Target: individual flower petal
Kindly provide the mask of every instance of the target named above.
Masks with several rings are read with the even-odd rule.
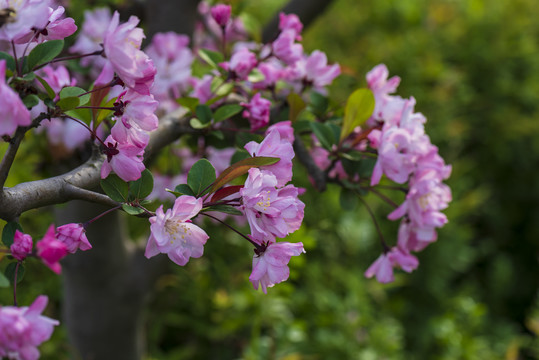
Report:
[[[79,223],[71,223],[69,224],[63,225],[56,228],[57,236],[58,240],[62,242],[66,245],[67,251],[71,253],[75,253],[79,249],[85,251],[91,249],[92,247],[87,238],[84,227]]]

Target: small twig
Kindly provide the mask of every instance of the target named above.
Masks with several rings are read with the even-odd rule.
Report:
[[[258,249],[259,248],[261,248],[261,246],[252,240],[247,236],[236,229],[230,225],[219,219],[218,218],[206,213],[200,213],[200,215],[203,215],[211,218],[219,222],[238,234],[242,237],[248,241]]]
[[[372,210],[363,197],[358,194],[358,196],[360,200],[365,206],[370,216],[373,221],[383,248],[384,253],[388,252],[390,249],[386,242],[385,241],[379,225],[374,214]]]

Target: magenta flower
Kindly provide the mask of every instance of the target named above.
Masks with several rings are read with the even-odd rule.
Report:
[[[211,15],[218,25],[224,28],[227,24],[230,18],[231,14],[231,6],[229,5],[220,4],[213,6],[210,11]]]
[[[295,43],[297,33],[292,29],[288,29],[281,32],[277,39],[273,42],[272,46],[273,54],[279,59],[285,62],[286,64],[291,65],[303,57],[303,48],[301,44]]]
[[[285,140],[291,143],[295,142],[294,141],[294,130],[291,125],[291,121],[287,120],[289,121],[281,121],[270,126],[266,131],[266,135],[270,133],[271,131],[276,130],[279,134],[281,138],[281,140]]]
[[[48,300],[47,296],[42,295],[37,297],[30,307],[0,306],[0,357],[4,358],[26,360],[37,360],[40,354],[37,348],[39,345],[50,338],[54,329],[53,326],[59,325],[59,321],[46,317],[41,315],[47,304]]]
[[[268,125],[270,117],[270,112],[271,102],[268,100],[261,97],[260,93],[256,93],[251,99],[249,103],[240,103],[247,109],[243,111],[242,116],[248,119],[252,130],[256,130]]]
[[[107,177],[112,170],[121,178],[125,181],[134,181],[140,178],[142,171],[144,171],[145,167],[142,161],[143,149],[128,143],[118,143],[111,135],[105,140],[105,144],[107,147],[103,150],[107,156],[107,160],[103,164],[101,170],[101,178],[103,179]]]
[[[294,157],[294,153],[292,145],[286,138],[281,138],[280,132],[276,129],[269,132],[263,141],[259,144],[253,141],[248,143],[243,147],[253,156],[262,156],[275,157],[281,159],[275,164],[261,167],[261,169],[272,172],[277,177],[277,186],[283,186],[292,179],[292,158]]]
[[[327,57],[325,53],[315,50],[311,55],[295,63],[293,73],[293,77],[298,78],[302,78],[315,87],[319,89],[332,83],[335,78],[340,74],[340,68],[339,64],[327,65]]]
[[[301,36],[300,35],[302,31],[303,27],[303,25],[297,15],[293,14],[285,14],[281,12],[279,15],[279,29],[282,31],[286,30],[291,29],[296,33],[296,40],[300,41],[301,40]]]
[[[201,228],[193,224],[190,220],[200,212],[203,202],[201,198],[197,199],[191,196],[184,195],[177,198],[172,209],[168,209],[164,214],[162,204],[156,211],[156,216],[150,218],[150,224],[151,234],[148,241],[145,253],[146,258],[150,258],[160,253],[166,253],[172,261],[181,266],[185,265],[191,257],[198,258],[203,255],[203,246],[209,237]]]
[[[406,272],[410,272],[417,268],[418,264],[417,258],[409,253],[409,252],[398,247],[393,247],[388,252],[381,254],[377,260],[367,269],[364,275],[368,278],[376,276],[377,282],[384,283],[394,282],[393,268],[397,266]]]
[[[55,93],[59,93],[63,87],[70,86],[75,86],[77,82],[73,77],[72,79],[66,67],[62,65],[60,65],[55,68],[49,65],[40,70],[42,78],[48,83]],[[42,87],[41,82],[38,86]]]
[[[214,77],[210,75],[204,75],[201,79],[192,77],[189,81],[193,87],[193,90],[190,96],[197,98],[201,104],[206,103],[212,97],[211,84]]]
[[[22,44],[33,41],[40,43],[47,40],[54,40],[63,39],[73,34],[77,30],[77,26],[76,26],[73,18],[63,18],[65,10],[61,5],[55,10],[49,7],[48,10],[48,20],[43,27],[39,27],[35,26],[31,28],[33,31],[25,36],[18,38],[15,42],[19,44]]]
[[[255,54],[249,51],[246,47],[242,47],[232,55],[229,63],[224,63],[220,64],[224,69],[229,71],[232,73],[232,77],[237,79],[244,80],[246,79],[250,72],[254,69],[257,64],[257,60]]]
[[[23,103],[18,94],[8,85],[5,83],[6,64],[6,60],[0,60],[0,107],[2,110],[2,121],[0,121],[0,136],[7,135],[13,135],[18,126],[27,126],[31,124],[31,120],[30,113]]]
[[[301,242],[297,243],[279,242],[281,243],[270,242],[262,244],[260,249],[255,249],[255,254],[253,257],[253,269],[249,279],[257,291],[260,285],[263,292],[267,294],[267,288],[272,287],[276,284],[287,280],[289,276],[289,272],[288,264],[292,256],[298,256],[305,251]]]
[[[271,89],[275,87],[278,81],[285,78],[286,74],[280,62],[276,58],[271,58],[266,62],[258,64],[257,69],[264,75],[264,79],[258,82],[256,82],[252,85],[257,89]]]
[[[48,13],[48,1],[44,0],[0,0],[0,9],[11,9],[12,11],[9,15],[9,21],[6,21],[0,28],[0,40],[15,41],[28,35],[29,34],[33,34],[33,28],[40,29],[44,29],[48,21],[48,16],[43,15]]]
[[[243,210],[249,223],[253,240],[261,242],[268,238],[278,237],[282,238],[295,231],[300,227],[303,219],[305,204],[298,199],[298,189],[291,185],[286,186],[277,190],[277,178],[272,173],[256,168],[249,169],[249,174],[244,186],[240,191],[242,198],[242,203],[241,210]]]
[[[58,240],[65,244],[68,252],[71,253],[75,253],[79,249],[85,251],[91,249],[92,247],[87,238],[84,227],[80,224],[71,223],[69,224],[63,225],[56,228],[56,233]]]
[[[119,25],[119,13],[115,12],[104,36],[104,48],[105,54],[115,71],[126,86],[142,94],[146,95],[150,95],[150,87],[153,82],[156,71],[153,63],[146,54],[139,49],[144,35],[141,28],[136,27],[139,21],[137,17],[131,16],[127,22]]]
[[[45,265],[49,267],[51,270],[57,274],[60,274],[61,270],[61,266],[59,262],[62,258],[66,256],[68,252],[66,244],[60,241],[56,238],[54,225],[50,225],[50,226],[45,235],[41,240],[36,243],[37,253],[38,257],[41,258]]]
[[[32,251],[33,244],[31,236],[23,233],[16,229],[13,243],[10,247],[11,255],[16,259],[20,261],[24,260]]]

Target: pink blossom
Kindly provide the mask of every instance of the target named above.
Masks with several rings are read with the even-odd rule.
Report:
[[[57,274],[60,274],[61,270],[61,266],[59,263],[60,260],[67,255],[68,251],[66,244],[60,241],[56,238],[54,225],[50,225],[50,226],[45,235],[41,240],[36,243],[37,253],[38,257],[40,257],[44,263],[48,267]]]
[[[145,167],[142,161],[143,149],[128,143],[120,143],[118,142],[110,136],[105,140],[105,144],[107,147],[103,150],[107,156],[107,160],[103,164],[101,170],[101,178],[103,179],[107,177],[112,170],[121,178],[125,181],[134,181],[140,178],[141,174]]]
[[[200,103],[203,104],[207,102],[212,97],[211,84],[214,77],[210,75],[204,75],[201,79],[195,78],[191,78],[190,81],[193,87],[193,92],[192,90],[191,96],[199,99]]]
[[[288,29],[281,32],[277,39],[273,42],[272,46],[273,54],[278,58],[286,63],[286,64],[291,65],[303,57],[303,48],[301,44],[295,43],[296,35],[296,31],[292,29]]]
[[[91,136],[90,132],[79,123],[72,120],[66,120],[59,118],[51,118],[50,121],[45,121],[41,123],[42,127],[46,130],[47,138],[50,144],[55,145],[61,145],[71,152],[85,143]]]
[[[269,132],[263,141],[259,144],[253,141],[248,143],[243,147],[253,156],[260,156],[275,157],[280,159],[276,164],[260,167],[263,169],[271,172],[277,177],[277,186],[283,186],[292,179],[292,159],[294,156],[294,152],[291,143],[285,139],[281,138],[280,132],[276,129]]]
[[[297,243],[279,242],[281,243],[269,242],[262,245],[260,249],[255,249],[255,254],[253,257],[253,269],[249,279],[257,291],[260,284],[263,292],[267,294],[267,288],[272,287],[276,284],[287,280],[289,276],[289,271],[288,264],[292,256],[298,256],[305,251],[301,242]]]
[[[24,260],[31,253],[33,245],[32,238],[30,235],[23,233],[17,229],[15,232],[13,244],[10,247],[11,255],[16,259],[20,261]]]
[[[260,93],[256,93],[251,99],[249,103],[240,103],[247,109],[243,111],[242,116],[248,119],[252,130],[256,130],[268,125],[270,116],[270,111],[271,103],[269,100],[262,98]]]
[[[407,249],[409,251],[422,251],[429,244],[437,240],[437,234],[434,226],[427,227],[420,227],[416,224],[411,223],[409,220],[406,219],[401,221],[399,228],[398,235],[398,246],[403,249]]]
[[[229,71],[232,73],[232,77],[241,80],[245,80],[249,74],[255,67],[257,64],[257,60],[255,54],[249,51],[246,47],[242,47],[232,55],[229,63],[224,63],[220,64],[224,69]]]
[[[10,41],[14,40],[15,41],[28,35],[29,34],[33,34],[33,28],[42,29],[45,27],[48,21],[48,16],[42,16],[48,12],[48,1],[44,0],[0,0],[0,9],[9,9],[13,11],[9,14],[9,21],[6,21],[0,28],[0,39]]]
[[[286,120],[288,121],[281,121],[270,126],[266,131],[266,135],[270,133],[271,131],[276,130],[279,134],[281,138],[281,140],[285,140],[291,143],[295,142],[294,141],[294,130],[291,125],[291,120]]]
[[[166,253],[172,261],[181,266],[185,265],[189,261],[189,257],[198,258],[203,255],[203,246],[209,237],[202,229],[192,223],[190,219],[197,215],[202,208],[203,202],[201,198],[197,199],[191,196],[184,195],[177,198],[172,209],[168,209],[164,214],[162,204],[156,211],[156,216],[150,218],[150,224],[151,234],[148,241],[145,253],[146,258],[150,258],[160,253]]]
[[[219,4],[214,6],[213,6],[210,11],[211,11],[211,15],[216,22],[219,26],[224,27],[226,26],[230,18],[231,12],[231,6],[229,5]]]
[[[54,329],[53,326],[60,325],[58,321],[41,315],[47,304],[48,300],[46,296],[42,295],[37,297],[30,307],[0,306],[0,357],[6,357],[11,359],[30,360],[37,360],[40,354],[37,348],[39,345],[50,338]]]
[[[131,16],[127,22],[119,25],[119,13],[115,12],[109,25],[104,35],[104,48],[105,54],[115,71],[126,86],[142,94],[147,95],[151,94],[149,90],[154,78],[156,71],[154,65],[147,55],[140,50],[140,46],[144,35],[141,28],[136,27],[139,21],[137,17]]]
[[[191,65],[194,57],[188,46],[189,42],[189,38],[185,35],[180,35],[173,32],[158,33],[153,36],[151,44],[144,50],[152,60],[157,71],[154,83],[151,89],[154,96],[160,100],[168,100],[172,97],[177,98],[181,96],[181,92],[186,90],[188,86],[188,81],[191,75]]]
[[[316,88],[321,88],[332,83],[335,78],[340,74],[340,66],[337,64],[327,65],[327,58],[325,53],[315,50],[310,56],[303,60],[296,62],[295,66],[298,72],[296,76],[305,78],[309,82]]]
[[[135,124],[141,129],[147,131],[155,130],[158,126],[158,118],[154,113],[157,108],[158,103],[152,95],[144,95],[130,89],[120,95],[114,105],[117,109],[115,113],[115,117],[121,117],[122,120],[132,125]]]
[[[13,135],[18,126],[27,126],[31,124],[30,113],[23,103],[18,94],[8,85],[5,83],[6,64],[6,60],[0,60],[0,109],[2,109],[2,121],[0,121],[0,136],[7,135]]]
[[[40,70],[42,78],[47,82],[54,92],[58,94],[62,89],[64,87],[75,86],[77,82],[73,77],[72,79],[66,67],[62,65],[60,65],[55,68],[49,65]],[[38,85],[42,87],[41,83]]]
[[[249,174],[244,186],[240,191],[242,198],[242,204],[241,209],[245,214],[250,226],[253,239],[260,242],[267,238],[278,237],[282,238],[295,231],[300,227],[303,219],[305,204],[298,199],[298,189],[291,185],[286,186],[283,188],[276,188],[278,182],[276,176],[267,171],[262,171],[257,168],[253,168],[249,170]]]
[[[264,79],[258,82],[256,82],[252,85],[257,89],[271,89],[275,87],[277,82],[285,77],[286,74],[280,62],[276,58],[271,58],[266,62],[258,64],[257,69],[264,75]]]
[[[285,14],[281,12],[279,15],[279,29],[282,31],[286,30],[291,29],[296,33],[296,40],[301,41],[301,34],[303,27],[303,25],[297,15],[293,14]]]
[[[16,43],[23,44],[32,41],[40,43],[47,40],[54,40],[63,39],[73,34],[77,30],[77,26],[76,26],[73,18],[63,18],[65,10],[63,6],[57,6],[59,7],[55,10],[49,7],[48,10],[48,22],[42,27],[38,27],[36,26],[32,27],[32,33],[29,33],[25,36],[17,38]]]
[[[64,243],[69,253],[75,253],[79,249],[85,251],[91,249],[92,247],[87,238],[84,227],[79,223],[71,223],[69,224],[63,225],[56,228],[56,233],[58,240]]]
[[[365,277],[370,278],[376,276],[377,281],[381,283],[388,283],[394,281],[393,268],[397,266],[401,268],[406,272],[410,272],[417,268],[418,264],[417,258],[409,253],[409,252],[398,247],[394,247],[385,253],[381,254],[377,260],[366,270]]]
[[[368,86],[373,92],[375,99],[375,107],[372,118],[379,120],[387,118],[388,112],[390,113],[396,110],[399,111],[402,109],[401,97],[389,96],[389,94],[395,92],[400,82],[400,78],[397,75],[387,80],[389,73],[387,67],[383,64],[379,64],[367,73],[366,77]]]

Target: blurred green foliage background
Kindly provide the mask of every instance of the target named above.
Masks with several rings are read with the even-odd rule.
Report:
[[[330,187],[324,194],[315,193],[300,166],[296,167],[295,184],[309,189],[302,199],[307,205],[304,225],[289,241],[302,241],[308,254],[291,260],[291,280],[268,290],[268,296],[254,290],[248,281],[251,265],[251,249],[236,234],[209,225],[210,240],[205,248],[205,255],[182,268],[175,266],[155,284],[155,295],[147,312],[148,359],[276,359],[287,360],[350,359],[539,359],[539,239],[539,105],[539,6],[535,0],[463,0],[371,1],[335,0],[329,9],[304,32],[305,50],[321,49],[342,66],[344,74],[331,89],[332,99],[342,103],[353,89],[365,85],[364,74],[378,63],[385,63],[392,74],[402,77],[398,95],[417,98],[416,110],[427,116],[427,131],[443,157],[454,166],[449,182],[455,199],[446,212],[451,222],[439,232],[439,240],[417,256],[421,266],[412,274],[398,273],[394,284],[385,285],[363,278],[363,272],[379,254],[379,244],[372,222],[363,207],[344,213],[339,204],[339,189]],[[20,287],[21,303],[31,302],[37,293],[48,293],[52,299],[52,314],[61,304],[60,279],[36,274],[30,266],[26,283]],[[263,24],[284,1],[233,1],[233,6],[243,6],[253,24]],[[44,359],[59,359],[71,353],[63,329],[58,329],[52,341],[41,347]],[[390,209],[375,197],[368,200],[377,211],[387,240],[396,239],[396,226],[383,218]],[[11,294],[1,292],[1,303],[9,303]],[[40,221],[24,217],[30,225]]]

